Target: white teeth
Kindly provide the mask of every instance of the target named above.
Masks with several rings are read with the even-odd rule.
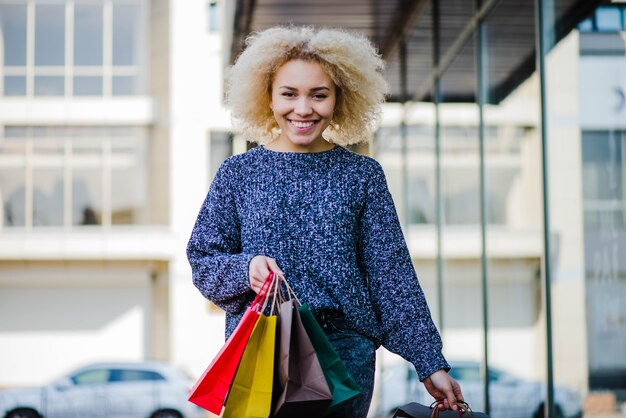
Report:
[[[294,121],[290,121],[292,124],[298,128],[306,128],[311,127],[314,123],[313,121],[305,122]]]

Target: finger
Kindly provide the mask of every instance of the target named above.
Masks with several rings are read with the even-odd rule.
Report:
[[[463,402],[465,400],[464,399],[460,385],[459,386],[458,382],[454,381],[453,388],[453,390],[456,400],[459,401]]]
[[[267,264],[270,270],[280,275],[284,275],[284,274],[280,268],[275,260],[276,259],[270,258],[266,258]]]
[[[456,399],[451,387],[448,387],[446,391],[445,392],[446,396],[446,400],[445,400],[448,405],[448,409],[449,408],[456,411],[458,409],[457,406]]]

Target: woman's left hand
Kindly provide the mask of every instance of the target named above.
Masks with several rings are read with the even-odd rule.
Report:
[[[443,400],[445,409],[458,410],[457,401],[464,401],[464,400],[460,386],[445,370],[438,370],[425,379],[423,383],[427,391],[437,400]]]

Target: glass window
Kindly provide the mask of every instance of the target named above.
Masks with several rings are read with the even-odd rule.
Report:
[[[35,96],[63,96],[65,83],[64,82],[64,77],[60,76],[36,76],[34,80],[34,92]]]
[[[3,214],[3,218],[2,225],[6,227],[9,226],[25,226],[26,203],[25,172],[24,168],[10,167],[4,167],[0,166],[0,198],[2,201],[2,206],[0,210]],[[6,155],[11,153],[4,145],[0,150],[0,155]]]
[[[103,78],[100,76],[75,76],[73,80],[73,92],[75,96],[95,96],[102,95],[103,85]]]
[[[585,215],[585,226],[591,228],[609,227],[622,228],[626,227],[626,201],[625,197],[626,175],[626,166],[624,162],[624,152],[626,144],[626,131],[583,131],[582,140],[583,175],[583,191]]]
[[[4,137],[0,137],[0,199],[3,203],[0,216],[6,226],[67,226],[124,224],[125,225],[146,223],[148,199],[144,129],[131,127],[73,126],[5,126]],[[25,182],[27,149],[33,149],[31,158],[33,174],[32,187]],[[112,182],[112,190],[104,186]],[[28,212],[30,205],[32,201],[32,212]],[[110,208],[108,202],[113,206],[112,213]]]
[[[64,65],[65,61],[65,5],[36,4],[35,15],[35,65],[40,66],[55,66]]]
[[[91,66],[102,65],[103,61],[103,10],[102,5],[75,5],[74,10],[74,65],[89,65]]]
[[[22,5],[0,4],[0,27],[2,38],[2,48],[4,52],[4,66],[26,66],[26,38],[27,18],[26,5]]]
[[[64,222],[64,173],[62,168],[38,168],[33,170],[33,226],[62,226]]]
[[[141,8],[137,5],[126,5],[114,4],[113,11],[113,65],[135,65],[139,63],[139,52],[140,32],[141,28],[140,21],[140,14]]]
[[[5,96],[22,96],[26,95],[26,76],[4,76],[4,85],[3,87]]]
[[[209,31],[215,31],[219,30],[219,23],[218,8],[217,1],[213,0],[208,2],[208,27]]]
[[[77,374],[71,377],[72,381],[77,385],[82,385],[103,384],[108,382],[111,371],[107,369],[94,369]]]
[[[592,18],[588,18],[584,20],[578,25],[578,29],[582,32],[589,32],[593,31],[593,22]]]
[[[103,171],[100,158],[96,156],[95,160],[89,157],[90,162],[97,166],[94,168],[76,168],[72,170],[72,225],[98,225],[102,223],[102,193]],[[84,164],[87,163],[86,156],[80,156],[76,158]]]
[[[114,141],[112,153],[112,163],[113,167],[111,179],[112,197],[112,224],[140,224],[146,221],[147,198],[146,193],[145,158],[143,143],[135,139],[130,143],[126,138],[122,137]]]
[[[621,10],[616,7],[612,7],[601,7],[597,9],[596,14],[596,24],[599,31],[620,31],[622,28],[622,21]]]
[[[131,76],[114,76],[112,82],[112,94],[115,96],[122,96],[139,94],[138,81],[137,77]]]
[[[119,369],[121,370],[114,370],[111,377],[111,381],[116,382],[127,382],[150,381],[161,381],[166,379],[162,375],[157,372],[146,370]]]

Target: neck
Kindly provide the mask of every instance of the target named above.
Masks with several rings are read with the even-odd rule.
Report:
[[[295,144],[287,138],[280,136],[264,146],[265,148],[272,151],[281,152],[311,153],[327,151],[336,148],[334,144],[328,142],[322,138],[317,139],[313,142],[309,144]]]

